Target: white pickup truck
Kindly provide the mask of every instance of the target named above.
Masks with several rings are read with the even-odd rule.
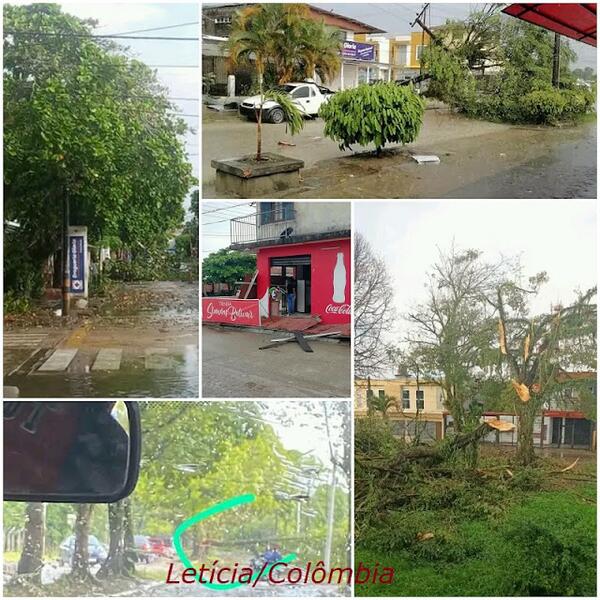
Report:
[[[334,93],[327,88],[320,86],[313,82],[293,82],[278,86],[277,90],[287,93],[303,114],[310,117],[317,116],[321,105],[329,100]],[[272,100],[267,99],[263,104],[263,110],[262,121],[269,122],[278,124],[284,121],[285,117],[284,111],[278,103]],[[256,95],[243,100],[239,107],[239,113],[251,119],[256,119],[257,114],[257,110],[260,106],[260,95]]]

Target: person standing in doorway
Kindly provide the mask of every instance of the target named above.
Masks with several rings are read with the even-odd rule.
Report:
[[[287,308],[287,312],[289,316],[295,312],[296,292],[296,282],[294,278],[290,277],[286,279],[286,286]]]

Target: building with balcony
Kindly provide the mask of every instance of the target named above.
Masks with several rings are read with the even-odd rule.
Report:
[[[442,439],[448,431],[453,431],[452,416],[444,409],[444,395],[442,387],[436,382],[420,380],[400,374],[390,379],[356,379],[355,384],[355,417],[360,418],[368,415],[368,395],[393,397],[395,403],[386,413],[395,436],[408,440],[418,435],[423,442]],[[595,450],[596,446],[596,424],[581,411],[581,403],[577,390],[567,385],[560,394],[555,394],[534,422],[534,441],[537,447],[571,448]],[[516,445],[518,432],[518,417],[512,412],[487,411],[482,415],[483,420],[499,419],[516,425],[513,431],[492,431],[482,441],[505,445]],[[583,382],[596,397],[596,373],[560,373],[556,380],[566,384],[571,381]]]
[[[294,202],[258,202],[256,213],[230,220],[231,249],[253,252],[257,257],[257,270],[249,286],[247,298],[259,298],[261,317],[271,319],[284,317],[313,316],[321,323],[349,325],[351,316],[351,281],[350,242],[351,220],[350,203]],[[288,304],[288,294],[295,297],[293,304]]]

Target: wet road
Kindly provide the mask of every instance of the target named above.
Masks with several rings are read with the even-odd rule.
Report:
[[[249,331],[203,326],[202,341],[202,375],[203,397],[209,398],[248,397],[336,397],[349,398],[351,383],[350,368],[350,344],[342,342],[309,341],[314,353],[305,353],[296,343],[290,343],[266,350],[257,350],[272,339],[282,336],[281,332],[254,333]]]
[[[471,120],[440,110],[426,110],[423,128],[416,142],[387,153],[381,158],[374,157],[368,148],[354,147],[355,153],[340,151],[335,143],[323,137],[323,122],[319,119],[305,121],[303,132],[293,137],[286,132],[285,125],[265,124],[263,148],[306,161],[299,187],[278,195],[287,198],[517,198],[596,198],[596,122],[592,121],[573,127],[525,127]],[[254,152],[255,124],[241,119],[234,114],[211,114],[205,110],[203,145],[203,193],[206,198],[215,198],[214,170],[210,165],[211,159],[232,157]],[[439,155],[441,163],[437,165],[419,165],[410,157],[411,153]],[[280,146],[277,141],[291,141],[296,146]]]
[[[4,386],[18,387],[20,397],[197,397],[199,389],[198,378],[198,283],[176,282],[152,282],[148,283],[123,285],[109,302],[104,302],[87,316],[80,316],[78,321],[63,329],[59,323],[53,326],[4,329]]]

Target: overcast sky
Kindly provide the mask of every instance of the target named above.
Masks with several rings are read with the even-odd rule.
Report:
[[[200,82],[199,63],[199,3],[141,3],[128,1],[119,3],[109,2],[69,2],[60,4],[64,11],[81,18],[92,18],[98,20],[98,25],[94,32],[99,35],[117,34],[142,29],[161,27],[191,23],[195,24],[159,31],[133,34],[143,36],[197,38],[193,41],[135,40],[121,40],[122,44],[129,47],[128,54],[150,65],[169,65],[157,69],[158,79],[169,91],[169,96],[192,99],[176,101],[178,111],[186,115],[196,115],[183,117],[192,129],[185,137],[185,143],[195,177],[199,177],[199,141],[199,86]]]
[[[458,249],[477,249],[484,252],[484,257],[493,262],[503,256],[520,256],[524,275],[529,276],[545,270],[549,276],[549,283],[545,285],[533,307],[536,312],[547,311],[551,304],[562,303],[567,304],[575,298],[574,290],[585,290],[596,285],[596,201],[558,200],[468,200],[420,201],[382,202],[366,201],[355,204],[354,229],[364,235],[374,250],[384,258],[395,290],[395,302],[398,314],[404,314],[419,301],[424,299],[426,275],[439,255],[438,249],[447,250],[454,243]],[[400,318],[396,332],[390,336],[390,341],[396,341],[405,324]]]
[[[237,201],[203,201],[202,206],[201,226],[202,238],[202,254],[203,258],[207,256],[211,253],[230,245],[230,219],[256,213],[256,208],[255,203],[249,201],[245,202],[239,200]]]
[[[356,3],[314,3],[315,6],[354,18],[379,28],[389,33],[400,34],[406,34],[411,31],[410,24],[421,9],[424,3],[368,3],[358,2]],[[435,3],[431,4],[431,25],[441,25],[448,19],[462,19],[468,16],[469,11],[483,6],[483,3]],[[590,66],[596,69],[596,49],[588,45],[572,40],[568,42],[578,55],[578,66]],[[417,25],[413,30],[420,30]]]

